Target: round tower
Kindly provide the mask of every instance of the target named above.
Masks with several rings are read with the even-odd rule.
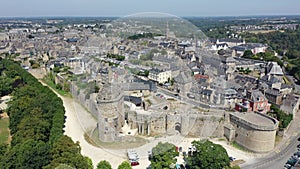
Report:
[[[97,125],[99,133],[99,139],[102,141],[107,142],[111,142],[118,141],[119,133],[125,121],[123,99],[123,93],[120,86],[115,84],[111,84],[107,83],[109,84],[104,84],[100,90],[99,91],[96,101],[97,101],[98,117],[98,121]]]

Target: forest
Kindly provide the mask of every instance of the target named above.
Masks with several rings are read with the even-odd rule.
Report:
[[[248,42],[261,43],[268,44],[272,50],[274,50],[281,56],[283,56],[282,61],[287,63],[285,67],[288,72],[292,75],[298,80],[300,80],[300,29],[299,27],[295,30],[275,31],[276,32],[254,34],[250,33],[245,33],[241,36],[245,37],[246,41]]]
[[[0,84],[1,96],[7,95],[11,95],[12,99],[8,104],[8,109],[6,110],[9,116],[9,123],[10,133],[12,137],[12,141],[9,145],[5,144],[0,145],[0,167],[7,169],[17,168],[20,169],[30,169],[37,168],[50,169],[58,167],[62,165],[72,168],[77,168],[88,169],[93,168],[92,161],[88,158],[81,155],[81,149],[78,142],[74,143],[68,136],[63,135],[64,131],[63,129],[65,120],[63,102],[54,92],[40,83],[17,63],[13,61],[5,59],[0,59]]]

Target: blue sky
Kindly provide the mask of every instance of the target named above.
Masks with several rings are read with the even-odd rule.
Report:
[[[0,7],[0,17],[17,16],[27,16],[25,17],[34,16],[123,16],[140,12],[159,12],[168,13],[179,16],[233,16],[256,15],[295,15],[300,14],[300,0],[6,0],[2,0]]]

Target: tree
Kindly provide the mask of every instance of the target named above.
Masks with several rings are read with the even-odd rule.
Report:
[[[40,140],[46,142],[48,141],[49,135],[50,126],[49,122],[43,119],[42,113],[41,109],[37,108],[31,111],[30,114],[25,116],[20,122],[17,128],[17,132],[14,134],[12,142],[12,145],[17,145],[15,144],[21,143],[27,140],[28,139]]]
[[[125,161],[123,161],[118,167],[118,169],[132,169],[132,168],[129,162]]]
[[[64,164],[61,164],[54,169],[76,169],[68,165]]]
[[[89,158],[85,157],[80,154],[81,149],[78,142],[74,144],[70,137],[64,135],[56,141],[53,145],[53,147],[51,151],[50,151],[52,158],[52,160],[50,164],[46,167],[47,169],[54,168],[61,164],[66,164],[72,167],[86,169],[92,169],[93,167]]]
[[[155,146],[152,150],[152,158],[150,159],[151,163],[151,167],[154,169],[169,168],[171,164],[175,164],[176,163],[176,159],[175,157],[179,154],[176,150],[176,146],[170,143],[163,143],[159,142],[157,146]]]
[[[248,50],[244,51],[243,57],[246,58],[252,58],[253,56],[253,54],[251,50]]]
[[[111,164],[107,161],[105,160],[100,161],[97,165],[97,169],[112,169],[112,168]]]
[[[220,49],[219,51],[218,49],[218,54],[220,55],[224,55],[226,53],[224,49]]]
[[[238,166],[231,166],[233,167],[229,166],[226,166],[225,169],[242,169]]]
[[[0,160],[4,163],[0,165],[4,168],[18,168],[22,169],[37,168],[41,168],[49,163],[50,159],[49,150],[50,146],[45,143],[41,141],[36,141],[32,139],[29,139],[22,143],[15,146],[9,151],[5,154],[5,156]]]
[[[203,141],[193,141],[192,144],[196,149],[196,151],[192,153],[191,154],[187,159],[187,165],[192,169],[198,169],[202,168],[209,169],[222,169],[225,167],[230,165],[230,163],[228,155],[226,151],[221,145],[215,144],[207,140]]]

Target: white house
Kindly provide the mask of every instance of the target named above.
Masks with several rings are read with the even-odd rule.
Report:
[[[171,70],[164,70],[156,69],[152,69],[149,71],[149,75],[148,77],[149,79],[159,83],[162,84],[166,83],[166,81],[167,83],[170,78],[171,80],[172,75]]]

